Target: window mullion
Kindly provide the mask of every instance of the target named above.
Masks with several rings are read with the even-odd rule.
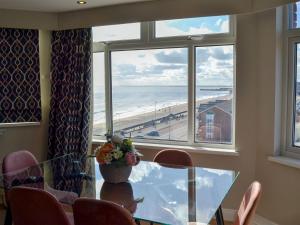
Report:
[[[195,109],[195,63],[195,48],[193,45],[189,45],[188,50],[188,142],[193,145],[195,134],[194,136],[195,128],[195,122],[194,124],[195,113],[194,109]]]
[[[144,43],[149,41],[149,22],[141,22],[141,32],[140,30],[141,34],[141,42]]]
[[[155,41],[156,37],[155,39],[155,21],[150,21],[152,22],[148,22],[148,29],[149,33],[148,34],[149,42],[151,42]]]
[[[111,68],[111,57],[109,45],[107,45],[106,44],[104,53],[105,55],[105,97],[106,115],[106,124],[107,130],[113,131],[113,116],[112,97],[112,87]]]

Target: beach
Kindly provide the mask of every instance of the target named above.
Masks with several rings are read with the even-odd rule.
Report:
[[[187,112],[188,110],[188,106],[187,102],[182,104],[174,105],[158,109],[155,111],[151,111],[128,117],[119,119],[114,119],[114,129],[115,133],[122,130],[122,134],[127,137],[144,138],[158,139],[169,140],[186,141],[187,137],[188,121],[187,123],[188,116]],[[207,103],[219,100],[229,100],[233,97],[230,94],[225,96],[213,97],[200,100],[196,101],[196,108],[201,104],[207,104]],[[94,136],[106,134],[106,131],[104,123],[94,123]]]

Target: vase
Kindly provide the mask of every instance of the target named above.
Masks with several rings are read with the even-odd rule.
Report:
[[[101,188],[100,195],[100,199],[116,203],[120,205],[125,207],[127,210],[133,214],[136,211],[138,202],[135,201],[132,187],[130,183],[128,182],[123,182],[118,184],[114,184],[106,182],[104,182]]]
[[[105,181],[109,183],[114,183],[114,184],[118,183],[127,182],[132,170],[132,166],[124,165],[104,164],[106,165],[99,165],[100,171],[104,180]]]

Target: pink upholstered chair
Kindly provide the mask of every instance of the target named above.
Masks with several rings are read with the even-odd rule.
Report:
[[[62,206],[53,195],[41,189],[25,187],[14,187],[8,192],[12,216],[15,225],[70,225],[74,224],[73,215],[71,214],[67,215],[64,210]]]
[[[17,179],[22,181],[31,176],[39,177],[40,181],[36,183],[27,184],[26,186],[34,187],[44,189],[49,192],[56,196],[59,201],[64,202],[73,202],[78,197],[77,193],[64,191],[56,190],[50,187],[46,184],[44,185],[43,177],[43,173],[41,169],[37,160],[33,154],[26,150],[23,150],[10,153],[4,157],[2,167],[2,172],[4,175],[4,186],[7,191],[9,187],[13,186],[13,182]],[[21,171],[27,168],[31,168],[29,175],[27,172],[22,173]],[[19,174],[16,176],[15,174]],[[21,185],[24,186],[26,185]]]
[[[116,204],[108,201],[99,200],[84,198],[80,198],[75,201],[73,207],[73,211],[74,215],[75,225],[136,225],[131,215],[127,210]]]
[[[26,150],[22,150],[14,152],[11,153],[6,155],[3,160],[2,171],[4,174],[7,173],[20,170],[25,168],[33,166],[38,165],[38,161],[36,159],[33,154]]]
[[[250,225],[252,224],[252,220],[255,214],[256,209],[262,192],[261,189],[261,184],[256,181],[251,184],[246,192],[243,197],[242,201],[240,205],[236,219],[233,225]]]
[[[43,189],[54,195],[61,202],[74,202],[78,196],[76,193],[64,191],[56,190],[50,187],[46,183],[44,186],[43,173],[36,158],[35,158],[33,154],[26,150],[22,150],[14,152],[8,154],[4,157],[2,166],[2,170],[4,181],[5,195],[7,203],[9,204],[9,197],[7,194],[9,189],[13,186],[27,186],[36,188]],[[8,208],[5,219],[5,225],[11,224],[11,218],[9,208]],[[24,185],[23,182],[30,177],[34,177],[38,178],[37,182],[30,182]],[[63,206],[67,211],[71,211],[71,207],[68,204]],[[30,168],[30,173],[25,169]],[[24,169],[24,173],[22,172]]]
[[[25,179],[29,176],[28,175],[27,173],[22,174],[21,171],[27,168],[37,166],[31,172],[30,176],[42,177],[43,172],[42,174],[41,168],[36,165],[38,165],[38,161],[36,159],[33,155],[33,154],[26,150],[23,150],[14,152],[11,153],[6,155],[3,160],[2,168],[2,172],[4,175],[4,184],[6,189],[11,186],[14,181],[16,178],[16,173],[19,173],[17,178],[20,179]],[[36,185],[41,188],[43,187],[43,183],[40,183]]]
[[[156,154],[153,161],[158,163],[163,164],[178,166],[191,166],[193,165],[192,160],[190,154],[185,151],[181,150],[171,149],[164,149],[166,150],[162,150]]]

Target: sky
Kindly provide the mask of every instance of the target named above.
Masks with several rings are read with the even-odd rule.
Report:
[[[167,49],[156,49],[123,51],[118,51],[112,52],[112,72],[113,86],[125,85],[150,86],[160,86],[167,85],[178,86],[187,85],[187,69],[188,52],[186,48],[171,48]],[[216,46],[214,47],[200,47],[196,49],[196,75],[197,85],[224,86],[231,86],[233,82],[233,46]],[[209,17],[184,19],[160,21],[156,22],[156,37],[196,35],[214,33],[223,33],[229,31],[229,16],[217,16],[215,17]],[[93,29],[93,35],[94,41],[102,41],[139,38],[139,23],[97,27]],[[94,86],[103,86],[104,82],[104,58],[103,53],[94,54]]]

